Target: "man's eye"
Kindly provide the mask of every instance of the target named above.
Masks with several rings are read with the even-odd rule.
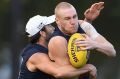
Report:
[[[71,18],[65,18],[65,20],[69,20]]]
[[[76,15],[72,17],[74,18],[74,19],[78,16]]]

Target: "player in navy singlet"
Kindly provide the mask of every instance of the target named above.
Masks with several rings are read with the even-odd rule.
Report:
[[[67,42],[72,34],[77,33],[75,32],[82,33],[86,33],[84,34],[85,38],[84,40],[78,40],[76,41],[76,45],[85,47],[86,48],[81,48],[81,50],[90,50],[94,49],[101,52],[102,53],[110,57],[112,57],[116,56],[116,52],[112,44],[105,39],[102,35],[100,35],[92,25],[84,21],[82,21],[78,20],[78,16],[76,10],[73,5],[70,4],[66,2],[62,2],[58,4],[55,9],[55,13],[57,26],[54,31],[53,36],[50,40],[48,46],[49,50],[49,54],[50,58],[56,62],[58,64],[62,66],[64,66],[70,64],[68,55],[67,54],[67,44],[68,46]],[[92,73],[87,72],[89,73],[91,77],[92,75],[92,79],[96,79],[96,70]],[[90,79],[88,78],[90,77],[86,76],[81,79]]]

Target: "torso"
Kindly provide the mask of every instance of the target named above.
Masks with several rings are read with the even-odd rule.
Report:
[[[54,33],[53,32],[53,37],[60,36],[60,37],[65,39],[66,41],[67,43],[68,41],[70,37],[70,36],[64,34],[60,31],[58,27],[56,27]],[[68,54],[67,56],[67,52],[65,53],[60,52],[62,53],[58,55],[60,55],[64,58],[59,59],[61,60],[61,65],[63,65],[70,64]],[[79,26],[77,33],[80,33],[85,34],[84,30]],[[77,78],[79,77],[75,78],[73,79],[79,79]],[[53,55],[56,53],[52,54]],[[54,60],[54,55],[53,58]],[[86,79],[88,79],[87,77]],[[65,43],[65,42],[64,41],[64,43]],[[67,49],[67,46],[66,47]],[[52,53],[52,52],[51,51],[51,53]],[[85,79],[85,78],[84,77],[84,79]]]
[[[32,72],[27,68],[26,63],[30,57],[34,54],[38,52],[45,52],[43,53],[48,54],[48,49],[44,47],[37,44],[30,44],[26,46],[22,53],[22,56],[23,60],[21,66],[21,70],[19,74],[19,78],[17,79],[51,79],[53,78],[49,75],[44,73],[45,72],[40,71],[36,70],[38,71]]]

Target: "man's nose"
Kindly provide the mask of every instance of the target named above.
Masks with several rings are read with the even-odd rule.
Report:
[[[74,18],[73,17],[70,21],[71,24],[74,25],[75,25],[76,22]]]

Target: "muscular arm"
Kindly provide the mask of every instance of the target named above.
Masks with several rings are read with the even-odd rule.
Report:
[[[115,57],[116,56],[116,52],[112,44],[105,39],[102,35],[98,35],[100,36],[96,37],[95,42],[96,40],[95,45],[95,49],[103,53],[104,54],[105,54],[110,57]]]
[[[48,46],[49,50],[49,55],[51,59],[55,61],[55,63],[59,64],[60,66],[64,66],[63,67],[68,65],[71,66],[71,64],[69,62],[69,58],[67,54],[67,43],[66,39],[60,36],[55,36],[57,37],[53,37],[50,41]],[[91,79],[96,79],[96,68],[94,68],[90,70],[93,70],[91,71],[90,72],[90,76],[94,77]],[[71,76],[77,74],[76,72],[75,74],[76,71],[71,72],[73,73],[69,73],[69,76],[71,74]],[[83,69],[87,66],[91,68],[93,67],[88,66],[88,64],[85,65],[85,66],[81,68],[80,70],[83,68]],[[63,69],[65,72],[66,70],[65,68],[65,70]],[[74,67],[70,68],[71,69]],[[82,73],[85,71],[81,72]],[[78,68],[77,70],[79,70]],[[67,73],[66,75],[68,75]]]
[[[84,49],[95,49],[106,55],[110,57],[115,57],[116,56],[116,52],[112,44],[101,35],[100,35],[92,25],[86,22],[82,22],[81,26],[86,33],[86,35],[84,35],[86,39],[83,41],[79,41],[75,43],[80,46],[85,46],[86,48]]]
[[[84,74],[85,73],[89,72],[93,73],[92,70],[96,69],[93,65],[89,64],[85,65],[83,68],[77,69],[76,69],[70,65],[61,66],[57,64],[56,63],[51,61],[48,56],[47,54],[39,53],[35,53],[35,54],[31,56],[27,63],[27,65],[28,69],[32,72],[36,72],[34,71],[39,70],[51,75],[57,78],[69,78]]]
[[[50,58],[56,62],[57,64],[62,65],[70,64],[69,61],[69,59],[67,53],[67,42],[65,38],[60,36],[56,36],[51,39],[50,40],[48,45],[49,53]]]

